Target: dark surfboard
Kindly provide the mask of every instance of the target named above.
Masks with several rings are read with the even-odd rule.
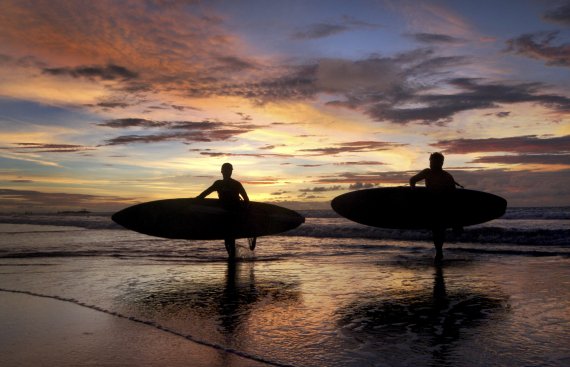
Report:
[[[128,229],[141,233],[153,236],[175,239],[217,240],[229,238],[243,238],[277,234],[297,227],[304,222],[304,217],[292,210],[266,203],[253,202],[233,210],[224,209],[219,200],[215,199],[172,199],[153,201],[132,206],[115,213],[112,217],[113,221]]]
[[[340,215],[355,222],[375,227],[399,229],[418,229],[445,228],[467,226],[486,222],[499,217],[505,213],[507,203],[505,199],[489,193],[465,189],[457,189],[445,194],[441,193],[437,194],[423,187],[412,188],[408,187],[391,187],[362,190],[347,193],[334,198],[330,206]]]

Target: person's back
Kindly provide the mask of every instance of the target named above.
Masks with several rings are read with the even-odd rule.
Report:
[[[442,169],[438,169],[426,168],[419,174],[421,175],[420,179],[424,179],[427,188],[435,192],[442,192],[449,191],[455,189],[455,181],[452,175]]]
[[[456,183],[452,175],[445,171],[443,168],[444,156],[440,153],[433,153],[430,157],[430,168],[426,168],[416,175],[410,178],[410,186],[413,188],[418,181],[425,180],[426,186],[429,189],[435,192],[442,192],[455,189],[455,186],[461,186]]]
[[[223,206],[226,210],[230,210],[233,215],[239,214],[240,210],[244,208],[240,199],[240,195],[243,199],[243,203],[247,205],[250,202],[248,196],[242,184],[238,181],[231,178],[233,167],[230,163],[225,163],[222,165],[221,172],[224,179],[215,181],[212,185],[196,197],[199,199],[203,199],[211,193],[215,191],[218,193],[218,197]],[[236,253],[235,238],[225,238],[225,246],[230,259],[234,260]],[[252,238],[250,242],[250,249],[254,251],[256,244],[256,239]]]
[[[439,200],[444,199],[445,193],[455,190],[456,185],[457,186],[463,187],[457,183],[451,174],[443,170],[444,156],[440,153],[433,153],[430,157],[430,167],[423,170],[414,176],[410,178],[409,183],[413,189],[418,181],[425,180],[426,186],[430,191],[436,194],[435,197],[436,201],[431,209],[436,213]],[[445,238],[445,227],[437,227],[432,229],[432,232],[434,244],[436,250],[436,254],[435,258],[436,262],[440,262],[443,258],[443,252],[442,250]],[[458,228],[453,230],[459,231],[462,229]]]
[[[241,201],[240,198],[240,194],[243,190],[243,187],[240,182],[231,178],[225,178],[227,179],[219,180],[215,181],[213,185],[214,190],[217,192],[219,200],[223,203],[224,206],[228,208],[235,208],[239,207]]]

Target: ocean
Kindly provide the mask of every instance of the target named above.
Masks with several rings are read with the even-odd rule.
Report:
[[[327,211],[303,211],[307,223],[280,236],[261,237],[254,253],[248,249],[246,240],[238,240],[238,263],[227,263],[223,241],[192,241],[155,238],[122,229],[110,221],[110,214],[0,214],[0,299],[11,296],[44,298],[105,314],[121,322],[134,323],[206,349],[219,356],[204,365],[243,366],[570,366],[570,207],[553,208],[510,208],[502,218],[480,225],[467,227],[459,237],[448,233],[443,266],[433,266],[433,248],[429,231],[388,230],[358,225]],[[141,356],[132,365],[144,363]],[[0,341],[5,346],[8,333]]]

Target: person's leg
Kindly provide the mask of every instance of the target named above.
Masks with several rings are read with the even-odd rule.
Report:
[[[236,244],[235,239],[231,238],[232,239],[225,239],[225,247],[227,251],[229,258],[233,260],[234,258],[235,260],[236,250]]]
[[[443,246],[445,238],[445,229],[443,228],[437,228],[432,230],[434,246],[436,250],[436,254],[434,260],[438,262],[442,260],[443,258]]]
[[[255,237],[251,238],[248,238],[249,246],[249,247],[251,251],[255,250],[256,244],[256,242],[257,238]]]

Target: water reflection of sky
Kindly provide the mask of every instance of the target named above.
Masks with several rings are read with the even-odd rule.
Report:
[[[117,300],[126,303],[131,312],[168,326],[233,348],[246,350],[259,355],[270,355],[281,361],[304,361],[301,365],[344,365],[358,361],[365,363],[373,354],[375,359],[389,363],[402,362],[402,352],[406,357],[404,365],[427,358],[435,364],[452,365],[459,345],[465,344],[481,330],[509,314],[508,297],[492,284],[469,284],[469,277],[462,279],[457,276],[459,272],[477,266],[468,261],[450,261],[446,268],[435,268],[423,260],[415,263],[407,259],[378,264],[362,264],[358,272],[350,264],[325,262],[304,265],[285,262],[218,264],[207,277],[199,277],[191,271],[184,276],[176,275],[157,277],[126,287]],[[451,272],[451,280],[446,278],[446,272]]]
[[[379,294],[363,294],[356,297],[355,301],[338,311],[340,318],[338,324],[344,333],[364,344],[374,345],[379,357],[389,364],[404,360],[410,363],[417,358],[421,365],[446,366],[457,365],[456,345],[467,342],[477,327],[484,327],[493,319],[502,318],[509,309],[507,296],[497,290],[489,289],[485,291],[465,289],[447,290],[443,267],[435,267],[433,274],[433,287],[410,291],[404,291],[389,297]],[[392,352],[399,349],[402,355]]]

